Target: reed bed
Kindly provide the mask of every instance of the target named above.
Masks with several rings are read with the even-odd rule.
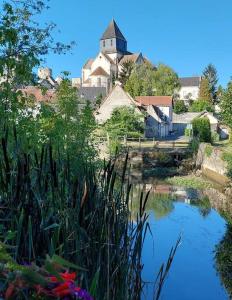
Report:
[[[16,134],[13,142],[8,140],[7,134],[1,139],[0,160],[0,209],[1,241],[11,247],[11,254],[16,261],[23,264],[33,262],[40,264],[46,255],[59,255],[86,270],[78,272],[78,279],[82,286],[91,292],[94,299],[129,299],[140,299],[143,284],[141,278],[142,265],[141,260],[142,247],[147,227],[147,216],[145,209],[148,195],[141,195],[140,206],[136,222],[132,219],[129,207],[129,198],[131,186],[125,179],[127,161],[126,157],[122,175],[118,179],[114,169],[114,164],[111,160],[100,170],[96,170],[93,164],[82,162],[75,168],[72,161],[60,151],[54,150],[51,145],[44,146],[39,153],[34,152],[26,153],[21,150]]]

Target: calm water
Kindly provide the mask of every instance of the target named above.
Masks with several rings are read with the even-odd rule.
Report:
[[[161,264],[167,260],[171,248],[176,242],[179,236],[182,235],[182,241],[177,251],[169,274],[162,291],[161,299],[184,300],[220,300],[229,299],[226,291],[222,284],[215,268],[215,248],[225,234],[226,228],[226,223],[216,210],[209,207],[210,204],[205,201],[193,201],[189,199],[188,195],[183,195],[183,190],[176,196],[164,192],[162,196],[151,195],[147,210],[149,213],[149,221],[153,237],[149,234],[147,234],[143,250],[143,261],[144,265],[143,276],[143,280],[147,282],[154,282],[158,271]],[[147,284],[144,293],[143,299],[153,300],[153,284]]]

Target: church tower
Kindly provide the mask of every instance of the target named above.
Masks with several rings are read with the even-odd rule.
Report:
[[[121,32],[114,19],[113,19],[104,33],[100,41],[100,51],[103,53],[107,54],[112,59],[116,62],[116,60],[121,58],[123,55],[127,54],[127,42],[125,38]]]

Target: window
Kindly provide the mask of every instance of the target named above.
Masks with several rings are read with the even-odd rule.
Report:
[[[103,47],[105,47],[105,41],[103,41]]]
[[[111,46],[113,46],[113,40],[111,38]]]

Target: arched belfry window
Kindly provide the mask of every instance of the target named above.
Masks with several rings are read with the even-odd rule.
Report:
[[[111,38],[111,46],[113,46],[113,40]]]
[[[105,41],[103,41],[103,47],[105,47]]]

